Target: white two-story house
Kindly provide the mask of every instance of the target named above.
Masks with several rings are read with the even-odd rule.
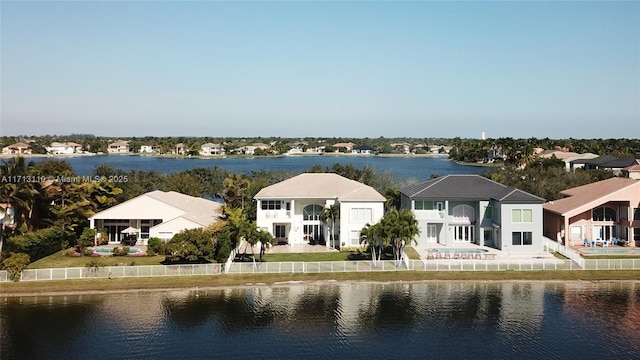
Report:
[[[333,173],[305,173],[264,188],[258,192],[254,198],[257,202],[257,226],[262,229],[268,231],[276,238],[275,243],[292,245],[308,243],[323,244],[329,247],[359,246],[360,231],[368,224],[377,223],[384,214],[385,198],[372,187]],[[323,222],[321,216],[323,209],[338,206],[339,213],[334,225],[329,221]]]
[[[478,175],[447,175],[401,189],[401,206],[412,210],[419,224],[420,232],[418,239],[419,244],[439,244],[447,246],[459,246],[465,243],[491,247],[512,253],[543,252],[543,207],[544,199],[514,188],[505,186]]]

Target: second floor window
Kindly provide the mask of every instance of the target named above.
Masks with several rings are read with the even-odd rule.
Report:
[[[263,200],[261,203],[261,209],[264,210],[280,210],[282,206],[282,202],[279,200]]]
[[[593,209],[592,214],[592,220],[595,221],[616,221],[617,215],[615,210],[609,207],[601,207]]]

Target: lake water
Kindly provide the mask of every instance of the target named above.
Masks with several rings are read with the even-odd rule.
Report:
[[[92,175],[97,165],[105,163],[127,171],[134,169],[147,171],[152,170],[163,173],[174,173],[196,168],[211,167],[217,167],[239,173],[263,170],[269,170],[299,173],[309,169],[315,165],[320,165],[324,168],[332,166],[337,163],[344,165],[350,164],[359,168],[368,166],[379,172],[388,172],[398,181],[413,179],[420,181],[428,180],[432,174],[440,175],[476,173],[480,174],[487,168],[458,164],[445,158],[411,157],[354,156],[350,155],[338,156],[296,156],[241,158],[237,157],[217,158],[168,158],[148,156],[124,155],[60,157],[36,157],[27,159],[37,162],[52,159],[59,159],[67,161],[73,168],[77,175],[82,176]]]
[[[640,283],[634,282],[453,282],[455,283],[319,283],[168,292],[148,292],[117,294],[0,298],[0,359],[9,359],[314,359],[640,359]]]

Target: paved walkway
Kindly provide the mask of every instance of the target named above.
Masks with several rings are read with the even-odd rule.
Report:
[[[524,260],[528,261],[546,259],[557,259],[554,255],[548,252],[532,253],[520,254],[522,253],[511,253],[507,251],[501,251],[495,248],[485,246],[481,246],[471,243],[457,243],[452,245],[446,246],[436,243],[428,243],[424,244],[414,245],[415,250],[420,254],[420,258],[424,261],[428,259],[431,261],[433,254],[439,250],[446,249],[449,251],[453,251],[456,249],[478,249],[487,250],[482,254],[493,254],[495,260],[509,260],[511,261]]]

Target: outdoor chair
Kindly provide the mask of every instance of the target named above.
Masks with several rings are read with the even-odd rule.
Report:
[[[590,241],[588,239],[584,239],[584,245],[588,247],[590,246]]]
[[[613,237],[612,236],[611,241],[613,245],[617,245],[618,243],[618,242],[617,238]]]

